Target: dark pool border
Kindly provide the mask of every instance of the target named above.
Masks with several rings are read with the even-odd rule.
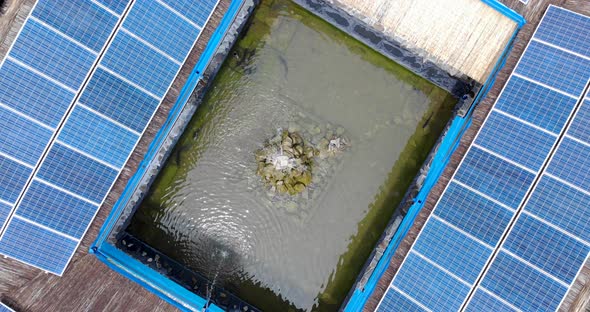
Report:
[[[376,30],[363,21],[347,12],[343,9],[333,5],[324,0],[291,0],[326,21],[332,25],[404,67],[423,78],[447,91],[458,98],[469,92],[476,83],[462,77],[454,77],[441,67],[409,50],[397,41],[381,32]]]
[[[233,30],[239,34],[239,30],[231,28],[239,27],[235,22],[239,14],[246,15],[241,17],[246,20],[252,11],[243,12],[244,5],[248,2],[255,4],[255,0],[232,0],[227,11],[212,36],[188,79],[162,128],[158,131],[137,171],[130,180],[105,221],[95,241],[90,248],[90,253],[95,254],[98,259],[115,271],[136,282],[176,307],[184,311],[201,311],[207,303],[206,299],[197,295],[117,248],[113,241],[109,239],[119,224],[122,215],[129,206],[138,188],[141,192],[140,185],[143,177],[147,174],[158,174],[152,172],[154,168],[152,162],[156,159],[161,161],[166,157],[158,152],[165,146],[172,146],[171,138],[177,138],[180,133],[175,133],[178,129],[176,123],[185,109],[195,90],[200,87],[199,83],[207,78],[209,66],[218,56],[217,52],[229,32]],[[220,312],[224,310],[215,305],[210,305],[208,311],[213,312]]]
[[[499,70],[504,66],[519,31],[526,23],[524,17],[497,0],[480,0],[517,23],[517,27],[485,82],[478,91],[471,105],[462,105],[461,100],[453,117],[449,122],[420,170],[418,175],[408,190],[404,199],[389,223],[372,254],[367,261],[362,271],[340,309],[345,312],[354,312],[361,311],[387,269],[392,258],[399,245],[410,229],[419,213],[425,205],[427,196],[440,178],[452,155],[458,146],[461,139],[472,123],[472,114],[475,108],[485,97],[494,83]],[[298,1],[316,1],[314,0],[294,0]],[[386,246],[384,249],[379,246]]]

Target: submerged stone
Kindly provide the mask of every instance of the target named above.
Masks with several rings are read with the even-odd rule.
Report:
[[[303,137],[299,133],[286,130],[279,130],[280,134],[274,137],[267,142],[263,148],[255,152],[255,158],[258,163],[258,167],[256,173],[262,178],[264,183],[272,190],[276,190],[280,194],[284,194],[295,195],[302,192],[311,182],[311,175],[313,160],[315,154],[315,150],[312,146],[307,146]]]

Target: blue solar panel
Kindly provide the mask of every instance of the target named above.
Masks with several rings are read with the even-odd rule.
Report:
[[[75,94],[59,86],[55,83],[17,65],[10,60],[6,60],[0,70],[0,80],[4,84],[0,91],[0,103],[15,109],[39,121],[52,127],[57,127],[65,112],[75,96]]]
[[[563,140],[561,144],[552,158],[547,170],[548,173],[558,177],[566,181],[582,188],[587,191],[590,191],[590,163],[590,146],[580,143],[566,137]]]
[[[472,148],[465,157],[461,166],[455,175],[455,179],[505,204],[514,209],[519,205],[534,179],[535,175],[525,170],[477,148]]]
[[[150,0],[137,0],[123,26],[124,28],[129,30],[167,54],[181,63],[191,50],[192,44],[200,33],[199,29],[185,21],[177,15],[158,3]]]
[[[590,241],[590,209],[587,209],[590,202],[590,195],[582,192],[555,180],[547,176],[543,176],[534,191],[530,199],[525,207],[525,211],[539,217],[556,226],[586,241]]]
[[[0,302],[0,312],[14,312],[14,310]]]
[[[153,112],[159,104],[159,100],[156,99],[135,88],[122,80],[99,68],[92,77],[80,98],[79,102],[120,123],[140,133],[147,124]]]
[[[486,126],[482,128],[474,144],[476,144],[526,167],[535,171],[539,170],[543,164],[549,152],[556,141],[557,137],[537,129],[533,127],[516,121],[506,116],[496,112],[492,112],[486,122]]]
[[[30,17],[24,24],[0,69],[0,79],[4,84],[0,91],[0,116],[5,122],[0,128],[0,152],[8,156],[0,158],[0,199],[17,206],[20,197],[31,178],[32,168],[39,163],[65,114],[97,59],[98,51],[103,48],[117,21],[109,13],[101,15],[105,10],[88,1],[68,2],[54,2],[41,0],[37,3]],[[0,229],[5,234],[2,242],[3,250],[10,248],[9,234],[16,235],[12,225],[4,220],[12,211],[1,212]],[[5,254],[35,265],[40,266],[21,254],[26,248],[8,251]],[[61,272],[52,270],[51,263],[42,267],[56,273]],[[31,250],[30,258],[40,250]],[[29,232],[21,233],[25,237],[32,233],[33,229]],[[44,257],[38,257],[39,261],[44,262]],[[97,37],[104,32],[104,38]]]
[[[97,57],[95,53],[90,52],[69,40],[46,28],[33,20],[29,20],[25,25],[14,45],[10,53],[11,56],[75,90],[79,88]]]
[[[475,292],[473,297],[465,309],[466,312],[481,312],[485,311],[502,312],[512,312],[518,310],[514,309],[501,300],[495,297],[484,291],[479,287]]]
[[[581,106],[567,132],[578,140],[566,136],[562,138],[558,150],[551,156],[547,170],[548,175],[543,175],[535,187],[518,220],[511,229],[501,247],[520,259],[512,257],[503,252],[492,263],[481,284],[500,296],[523,310],[555,311],[590,253],[590,246],[587,241],[590,236],[590,211],[588,204],[590,197],[589,166],[590,145],[587,141],[590,137],[590,127],[587,126],[589,114],[586,101]],[[570,31],[583,27],[590,28],[590,20],[579,15],[554,7],[550,7],[542,25],[538,29],[536,37],[547,42],[587,55],[589,43],[580,41],[588,33],[588,29],[580,33]],[[554,57],[558,54],[562,54],[555,61],[556,74],[565,76],[553,85],[565,90],[560,84],[564,81],[576,82],[575,88],[586,84],[590,75],[585,67],[588,61],[563,51],[559,53],[550,50],[547,55]],[[566,26],[573,21],[577,23]]]
[[[199,1],[185,0],[164,0],[163,2],[165,3],[176,11],[186,15],[186,17],[196,24],[200,27],[204,26],[204,25],[213,9],[219,1],[217,0],[203,0]]]
[[[485,292],[480,289],[478,289],[475,293],[472,299],[465,309],[466,312],[481,312],[485,311],[502,312],[510,312],[517,311],[512,308],[504,303],[500,300]]]
[[[549,226],[523,213],[519,218],[503,245],[505,249],[535,266],[567,283],[572,283],[579,268],[583,263],[590,249],[589,247],[569,236],[560,232]]]
[[[34,166],[42,154],[52,135],[53,131],[39,125],[19,115],[0,106],[0,120],[3,120],[0,124],[0,152],[9,155],[30,165]]]
[[[565,294],[567,290],[565,286],[552,279],[512,257],[504,252],[500,252],[481,283],[482,286],[523,311],[555,311],[562,298]]]
[[[416,304],[407,298],[397,291],[392,289],[385,295],[376,312],[389,312],[394,311],[415,312],[419,312],[426,311]]]
[[[590,34],[587,29],[590,29],[590,20],[585,16],[568,11],[558,7],[551,7],[547,12],[542,23],[538,28],[534,37],[539,39],[575,52],[583,55],[590,56]]]
[[[441,222],[435,218],[430,218],[427,225],[421,233],[413,249],[429,259],[440,265],[463,280],[469,283],[474,283],[476,280],[482,267],[484,266],[492,252],[492,249],[474,240]],[[450,250],[454,252],[447,252]]]
[[[107,193],[111,185],[119,173],[114,169],[106,166],[57,143],[52,147],[36,175],[38,177],[46,181],[70,191],[90,200],[98,203],[102,202],[103,198]]]
[[[112,10],[117,14],[122,14],[127,6],[129,2],[129,0],[96,0],[96,2],[98,2]]]
[[[0,154],[0,199],[12,203],[16,201],[21,191],[25,185],[32,171],[29,167],[24,166],[13,160],[7,158]]]
[[[441,270],[432,265],[414,253],[410,253],[405,260],[403,266],[397,274],[392,284],[399,289],[409,295],[432,311],[438,311],[445,312],[458,310],[463,300],[467,295],[471,288]]]
[[[60,132],[58,140],[76,148],[90,155],[117,167],[122,168],[128,156],[134,148],[135,142],[139,139],[138,135],[131,132],[99,116],[80,106],[77,106]]]
[[[12,207],[12,205],[8,205],[10,204],[4,202],[0,202],[0,226],[3,226],[4,223],[7,219],[11,211]]]
[[[158,53],[136,39],[124,32],[120,32],[115,38],[101,62],[102,65],[117,73],[128,80],[154,94],[160,98],[164,96],[179,67],[176,63]]]
[[[34,17],[38,18],[49,25],[84,45],[97,52],[103,47],[117,23],[118,18],[102,8],[88,0],[72,1],[63,1],[39,0],[32,14]]]
[[[455,183],[450,183],[438,204],[436,209],[433,213],[462,230],[492,246],[496,245],[500,239],[506,227],[514,214],[513,212],[460,186]]]
[[[579,57],[569,53],[535,41],[531,41],[515,72],[575,96],[579,96],[583,90],[590,75],[590,60]]]
[[[28,264],[56,273],[61,274],[70,257],[77,246],[78,242],[52,232],[17,218],[12,218],[8,227],[0,243],[0,253],[17,259]]]
[[[590,122],[588,122],[590,119],[590,100],[585,100],[581,106],[576,116],[573,121],[568,130],[568,134],[578,139],[582,140],[586,142],[590,142]]]
[[[10,156],[0,158],[0,218],[10,215],[10,204],[16,201],[24,186],[29,185],[18,201],[0,244],[3,253],[57,274],[62,272],[96,212],[175,77],[200,32],[200,28],[181,14],[188,12],[194,17],[209,16],[215,3],[207,1],[193,2],[176,12],[170,11],[168,6],[152,1],[136,1],[131,10],[126,10],[127,1],[106,0],[95,2],[86,0],[56,3],[40,0],[10,53],[14,60],[6,61],[0,70],[0,77],[5,77],[12,88],[0,90],[0,116],[12,123],[0,127],[0,145],[0,152]],[[56,238],[51,236],[63,237],[74,243],[58,247],[49,254],[46,249]],[[80,97],[72,110],[64,117],[76,94],[63,89],[80,89]],[[117,33],[110,42],[97,67],[92,66],[113,32]],[[16,246],[20,239],[29,236],[35,236],[34,243]],[[39,168],[34,177],[30,178],[31,169],[37,162],[42,157]],[[122,28],[115,32],[113,28],[120,18],[124,18]],[[15,149],[12,144],[18,139],[28,140]],[[21,67],[21,63],[32,68],[32,73]],[[96,68],[86,81],[90,67]],[[44,147],[55,136],[48,150]],[[23,222],[31,226],[29,231]],[[207,12],[198,10],[209,8]]]
[[[15,213],[19,216],[76,238],[81,239],[87,226],[93,217],[97,210],[97,206],[49,186],[38,181],[33,181],[31,186],[25,194],[21,203]]]
[[[497,109],[517,117],[554,133],[560,133],[568,118],[578,99],[569,97],[560,93],[520,78],[516,76],[512,76],[506,86],[501,96],[495,105],[495,109]]]

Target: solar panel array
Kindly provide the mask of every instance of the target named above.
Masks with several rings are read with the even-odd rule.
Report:
[[[218,0],[183,1],[173,0],[90,0],[62,1],[40,0],[36,4],[0,68],[0,80],[4,85],[0,92],[0,116],[4,121],[0,128],[0,253],[58,275],[62,274],[99,208],[179,71],[217,4]]]
[[[397,273],[379,306],[377,311],[554,311],[558,308],[587,258],[590,251],[590,102],[586,94],[590,77],[590,18],[555,6],[550,6],[493,108]]]

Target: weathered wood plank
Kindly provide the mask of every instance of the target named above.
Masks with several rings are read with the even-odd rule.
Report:
[[[332,0],[336,3],[346,8],[373,27],[379,29],[389,36],[402,43],[402,45],[436,64],[453,75],[460,77],[467,76],[481,83],[485,82],[517,26],[516,23],[480,0]]]

